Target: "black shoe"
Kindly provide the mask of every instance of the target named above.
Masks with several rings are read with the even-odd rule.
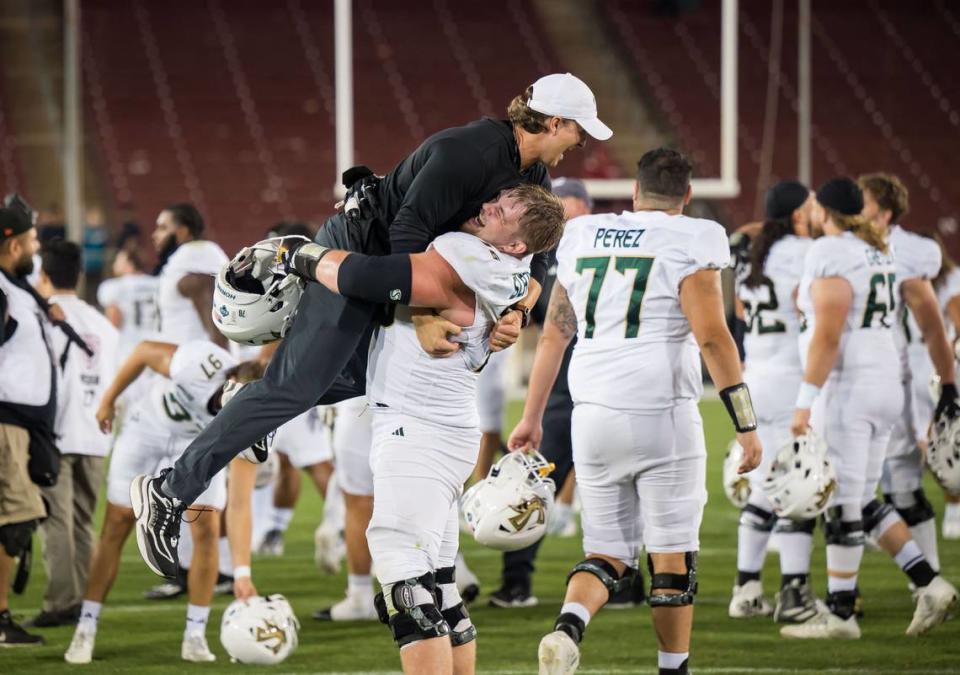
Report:
[[[505,586],[491,594],[488,603],[490,607],[507,608],[515,608],[532,607],[537,605],[538,601],[537,597],[531,594],[529,587],[520,585],[513,586]]]
[[[9,610],[0,611],[0,648],[11,647],[33,646],[45,644],[42,636],[31,634],[26,631],[18,624],[12,620]]]
[[[474,583],[466,586],[461,593],[461,600],[467,605],[471,604],[478,596],[480,592],[480,588],[478,584]]]
[[[156,476],[140,475],[134,478],[130,488],[130,495],[135,516],[138,548],[145,563],[154,573],[171,580],[175,580],[179,569],[177,549],[182,515],[186,507],[180,500],[166,496],[161,489],[161,484],[170,469],[166,469]]]
[[[73,614],[73,608],[65,610],[51,611],[43,611],[23,623],[23,628],[50,628],[71,625],[75,625],[79,618],[79,612]]]
[[[803,584],[799,579],[795,579],[780,589],[773,617],[776,623],[804,623],[815,616],[819,611],[818,602],[814,596],[809,584]]]
[[[214,589],[214,594],[217,596],[232,596],[234,592],[233,590],[234,578],[235,577],[219,573],[217,579]]]

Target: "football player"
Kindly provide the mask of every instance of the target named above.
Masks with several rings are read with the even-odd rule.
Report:
[[[825,537],[827,545],[828,591],[826,605],[805,621],[780,628],[785,637],[858,639],[861,633],[855,614],[857,576],[863,552],[866,527],[884,549],[893,553],[898,564],[919,589],[917,607],[906,634],[920,635],[942,622],[956,599],[956,590],[933,569],[896,510],[883,508],[874,498],[895,419],[903,413],[902,373],[894,333],[896,293],[896,266],[883,229],[861,214],[865,207],[862,189],[849,178],[836,178],[817,189],[814,220],[821,223],[824,235],[811,246],[806,256],[797,302],[804,319],[799,345],[805,369],[791,426],[794,435],[804,435],[810,427],[824,440],[837,475],[837,486],[825,515]]]
[[[757,467],[762,453],[749,392],[742,380],[739,355],[726,324],[719,271],[731,262],[725,229],[713,221],[685,217],[682,212],[690,199],[691,165],[678,151],[660,148],[640,158],[632,212],[586,216],[569,221],[557,252],[558,271],[542,336],[539,341],[524,415],[508,441],[512,450],[541,445],[543,413],[565,350],[575,333],[578,338],[569,367],[570,390],[574,403],[572,422],[573,455],[582,505],[581,522],[586,558],[570,571],[565,598],[553,630],[541,640],[538,652],[541,675],[567,675],[576,671],[580,658],[579,647],[591,618],[634,576],[641,547],[646,547],[651,580],[649,599],[658,641],[658,664],[660,675],[685,675],[688,669],[700,525],[706,497],[706,449],[698,402],[702,390],[701,353],[734,423],[744,452],[741,473]]]

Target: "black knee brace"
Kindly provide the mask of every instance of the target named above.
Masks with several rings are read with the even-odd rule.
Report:
[[[812,535],[816,526],[816,519],[796,520],[785,518],[779,518],[774,529],[774,533],[782,534],[799,533]]]
[[[652,558],[648,553],[647,560],[648,569],[651,576],[651,587],[648,602],[651,607],[665,606],[670,607],[680,607],[693,604],[698,587],[696,575],[697,552],[685,552],[686,574],[662,573],[657,573],[653,565]],[[677,594],[666,594],[658,591],[667,589],[682,591]]]
[[[592,574],[603,583],[608,592],[608,596],[627,588],[636,572],[633,568],[627,568],[622,577],[618,577],[616,569],[608,562],[600,558],[587,558],[574,566],[567,578],[567,585],[574,575],[580,572],[586,572]]]
[[[444,619],[449,626],[452,645],[456,647],[466,644],[476,639],[477,631],[470,618],[468,612],[457,591],[455,597],[457,601],[454,605],[446,609],[441,609],[441,613]],[[436,569],[437,596],[438,594],[437,605],[442,608],[444,604],[443,592],[439,587],[446,584],[455,584],[455,566]],[[461,624],[464,620],[467,624]]]
[[[836,506],[827,509],[824,515],[824,526],[825,540],[828,545],[850,546],[848,547],[860,546],[864,545],[864,527],[861,513],[857,513],[858,519],[852,519],[852,511],[851,507]]]
[[[771,532],[779,518],[773,513],[749,503],[741,510],[739,524],[761,532]]]
[[[863,516],[863,528],[865,532],[872,533],[888,515],[895,511],[889,502],[881,502],[877,499],[873,499],[865,505],[862,512]]]
[[[436,583],[433,573],[428,573],[418,578],[408,579],[384,586],[384,590],[375,597],[375,605],[380,621],[390,626],[395,640],[399,647],[421,640],[450,635],[450,627],[445,620],[436,603]]]
[[[928,500],[922,488],[910,493],[900,493],[884,494],[884,501],[894,508],[910,528],[931,519],[935,518],[935,512],[932,505]]]
[[[10,557],[19,557],[29,546],[34,532],[39,524],[39,520],[32,520],[24,522],[8,524],[0,527],[0,543]]]

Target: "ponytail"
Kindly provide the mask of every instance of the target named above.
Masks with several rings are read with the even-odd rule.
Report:
[[[841,230],[851,232],[869,245],[886,254],[889,250],[885,229],[861,214],[851,215],[846,215],[832,209],[823,207],[835,225]]]
[[[743,284],[749,288],[756,288],[765,281],[764,266],[770,251],[775,243],[786,236],[794,233],[793,224],[789,218],[770,220],[765,221],[760,231],[752,240],[749,252],[750,272]]]

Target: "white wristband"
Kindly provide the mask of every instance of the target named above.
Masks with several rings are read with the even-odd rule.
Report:
[[[821,389],[815,385],[804,381],[801,383],[796,400],[796,408],[803,409],[810,409],[813,403],[819,394]]]
[[[251,578],[251,570],[250,566],[237,566],[233,568],[233,576],[235,579],[242,578]]]

